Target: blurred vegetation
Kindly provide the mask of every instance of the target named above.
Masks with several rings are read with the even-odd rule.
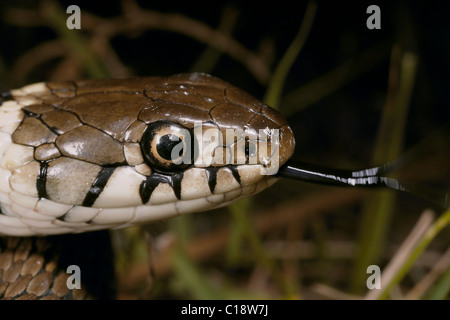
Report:
[[[396,1],[388,3],[381,2],[382,30],[367,30],[366,22],[368,2],[348,5],[326,2],[296,2],[293,7],[220,1],[208,6],[194,6],[186,2],[152,3],[133,1],[87,2],[42,0],[0,3],[0,89],[8,89],[39,81],[70,79],[165,75],[194,71],[211,73],[238,86],[275,107],[287,116],[296,136],[296,159],[333,167],[360,169],[408,155],[406,163],[396,174],[397,178],[419,182],[448,192],[450,179],[450,90],[450,14],[441,3]],[[450,288],[449,212],[413,196],[387,191],[370,191],[319,186],[295,181],[280,180],[275,186],[252,198],[213,212],[193,214],[145,226],[112,232],[117,258],[116,264],[120,299],[324,299],[427,299],[448,299]],[[81,30],[67,30],[65,9],[73,3],[81,7]],[[379,265],[383,273],[381,290],[367,290],[367,266]]]

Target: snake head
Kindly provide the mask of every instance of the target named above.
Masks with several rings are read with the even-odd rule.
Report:
[[[231,84],[209,75],[195,73],[175,75],[165,78],[156,77],[115,80],[98,80],[39,83],[9,92],[5,97],[10,97],[0,105],[0,194],[1,198],[0,233],[25,235],[76,232],[124,226],[167,218],[178,214],[215,208],[261,191],[276,181],[274,174],[292,155],[295,144],[293,134],[287,123],[277,112]],[[3,225],[5,220],[10,225],[6,230]]]

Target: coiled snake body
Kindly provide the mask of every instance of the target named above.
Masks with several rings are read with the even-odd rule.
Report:
[[[0,110],[0,235],[13,236],[38,236],[81,232],[120,227],[157,220],[184,213],[206,210],[225,205],[238,199],[258,192],[271,185],[277,179],[263,171],[272,161],[281,166],[292,155],[294,148],[293,134],[286,122],[277,112],[227,82],[202,74],[181,74],[165,78],[156,77],[121,80],[102,80],[38,83],[2,94]],[[0,256],[0,282],[13,264],[13,258],[6,260]],[[254,146],[263,144],[270,152],[260,155]],[[235,134],[232,140],[218,139],[231,133]],[[273,130],[277,130],[277,140],[271,140]],[[3,278],[3,294],[0,285],[0,298],[6,291]],[[205,133],[216,138],[205,141]],[[14,246],[5,244],[3,250]],[[172,153],[180,144],[182,148]]]

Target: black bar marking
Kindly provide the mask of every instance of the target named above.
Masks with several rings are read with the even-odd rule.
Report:
[[[49,161],[41,161],[40,164],[40,168],[36,183],[36,187],[38,192],[38,197],[40,198],[44,198],[48,199],[48,195],[46,189],[46,185],[48,169],[48,165]]]
[[[102,169],[97,176],[90,189],[86,195],[82,205],[87,207],[91,207],[94,203],[103,190],[111,176],[115,170],[117,168],[113,167],[103,167]]]
[[[155,172],[156,173],[154,173],[147,177],[147,179],[142,182],[139,190],[141,198],[143,204],[146,204],[149,200],[155,188],[161,183],[166,183],[170,185],[172,188],[172,181],[171,176]]]
[[[168,178],[167,176],[162,175],[158,173],[153,173],[153,174],[149,176],[142,182],[140,186],[139,191],[141,198],[142,203],[145,204],[148,202],[154,189],[162,182],[166,182],[169,183]]]
[[[141,198],[142,205],[143,204],[147,203],[149,199],[154,188],[150,188],[149,185],[150,179],[149,175],[140,185],[139,189],[139,193]]]
[[[236,180],[239,184],[241,184],[241,180],[240,175],[238,171],[237,166],[228,166],[229,169]]]
[[[183,173],[177,173],[170,175],[163,174],[156,172],[149,176],[142,182],[140,186],[139,191],[141,198],[142,203],[145,204],[150,200],[151,195],[157,186],[161,183],[165,183],[169,184],[172,188],[177,199],[180,200],[181,196],[181,182],[183,178]]]
[[[183,177],[183,172],[179,172],[181,173],[176,173],[171,176],[171,185],[175,194],[175,195],[179,201],[181,198],[181,184]]]
[[[206,170],[206,174],[208,182],[209,187],[212,194],[214,193],[215,188],[217,184],[217,174],[220,169],[220,167],[211,167]]]

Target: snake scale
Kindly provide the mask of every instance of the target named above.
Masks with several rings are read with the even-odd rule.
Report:
[[[86,298],[87,291],[68,290],[64,285],[68,275],[57,266],[62,252],[71,251],[60,244],[77,243],[71,247],[79,248],[82,236],[89,238],[90,233],[75,235],[73,233],[123,227],[155,221],[186,213],[216,208],[261,191],[275,182],[278,178],[263,171],[273,163],[280,167],[291,157],[295,145],[293,133],[285,120],[275,111],[241,90],[222,80],[205,74],[194,73],[170,76],[111,80],[70,81],[39,83],[3,93],[0,108],[0,235],[4,236],[0,241],[0,298],[19,299]],[[85,240],[90,252],[94,251],[93,244],[98,240]],[[91,264],[98,268],[95,261],[84,258]],[[270,151],[263,154],[261,146]],[[66,236],[50,236],[58,234],[70,234]]]

